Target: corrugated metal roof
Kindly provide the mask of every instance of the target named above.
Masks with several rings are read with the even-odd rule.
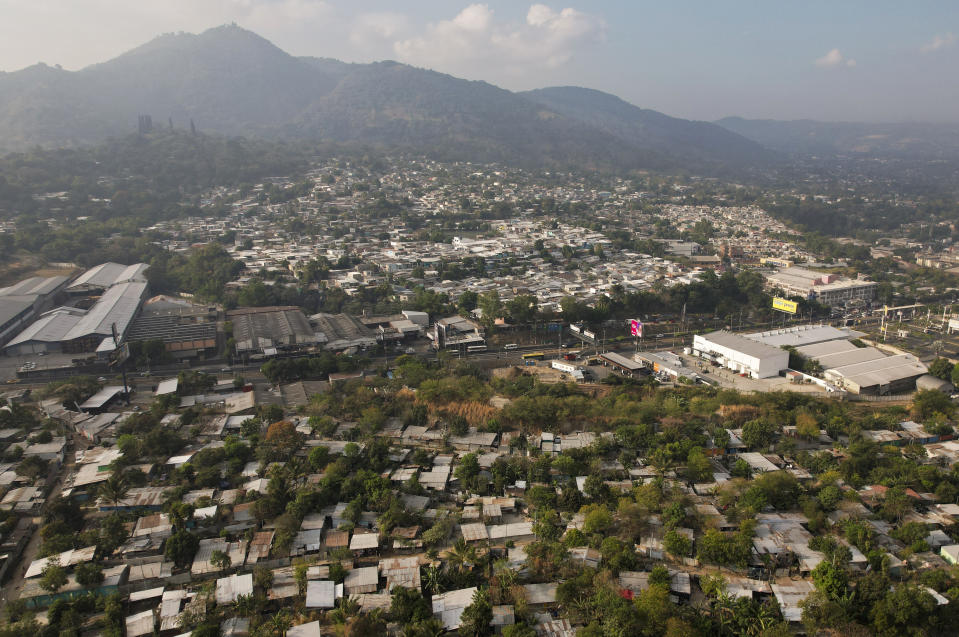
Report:
[[[69,313],[65,311],[58,311],[42,317],[26,328],[7,344],[8,347],[30,341],[53,342],[64,340],[66,334],[76,326],[83,317],[79,315]]]
[[[124,388],[121,386],[106,386],[89,398],[79,406],[81,410],[88,409],[98,409],[102,407],[108,402],[118,395],[122,393]]]
[[[108,287],[118,283],[135,280],[140,281],[145,281],[144,273],[149,266],[148,264],[140,263],[129,266],[111,262],[107,262],[91,268],[80,275],[68,288],[72,290],[88,287]]]
[[[335,583],[330,580],[321,580],[317,581],[310,581],[307,583],[306,600],[306,608],[333,608],[335,605]]]
[[[124,335],[138,308],[147,288],[146,282],[129,282],[116,285],[107,290],[100,299],[65,336],[63,340],[71,340],[92,335],[100,335],[107,336],[111,334],[111,325],[116,322],[118,332]]]

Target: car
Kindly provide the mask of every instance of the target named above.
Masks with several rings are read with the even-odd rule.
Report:
[[[101,376],[97,378],[97,382],[103,383],[107,382],[107,380],[106,378]]]

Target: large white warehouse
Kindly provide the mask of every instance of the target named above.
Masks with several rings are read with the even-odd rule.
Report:
[[[789,353],[785,350],[740,335],[725,331],[717,331],[704,335],[698,335],[694,337],[692,348],[694,354],[710,359],[738,373],[745,373],[754,378],[766,378],[778,376],[780,372],[788,368]]]

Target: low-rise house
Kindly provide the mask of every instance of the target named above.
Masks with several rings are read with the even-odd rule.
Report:
[[[225,605],[233,603],[241,596],[252,595],[253,591],[253,576],[251,572],[244,574],[233,574],[229,576],[217,579],[215,593],[217,605]]]
[[[460,628],[463,611],[472,603],[477,587],[460,589],[432,596],[432,605],[433,615],[442,623],[445,630],[452,631]]]
[[[378,568],[374,566],[367,567],[355,568],[348,572],[346,577],[343,582],[346,595],[351,595],[359,593],[373,593],[377,591],[379,584],[379,579]]]

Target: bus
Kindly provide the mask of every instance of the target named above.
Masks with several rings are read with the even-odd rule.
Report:
[[[467,347],[467,352],[468,354],[484,352],[488,350],[486,345],[474,345]]]
[[[519,345],[514,343],[510,343],[512,344],[507,344],[503,346],[503,350],[506,351],[511,351],[519,349]]]
[[[524,360],[541,360],[545,358],[545,352],[532,352],[521,355]]]

